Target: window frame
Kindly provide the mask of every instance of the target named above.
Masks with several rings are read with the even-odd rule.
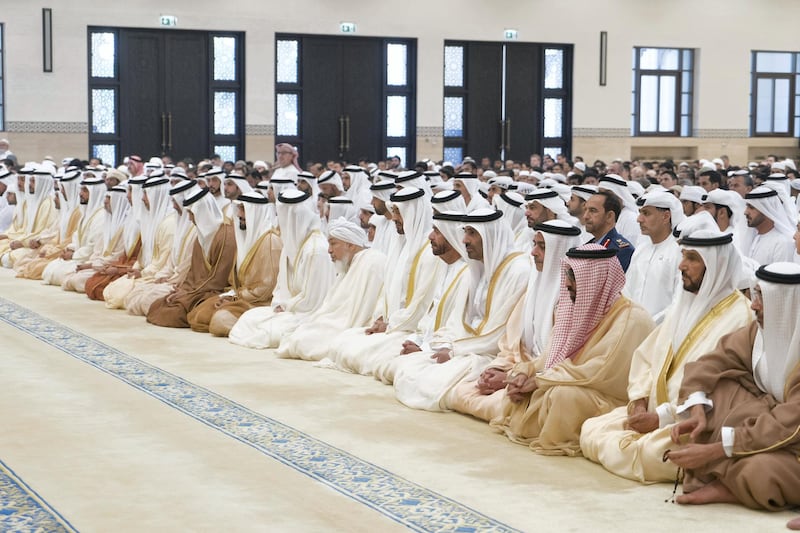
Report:
[[[694,89],[696,57],[695,50],[690,48],[680,48],[649,46],[635,46],[633,50],[632,129],[632,135],[636,137],[693,137],[694,110]],[[660,94],[661,80],[665,77],[673,77],[675,82],[673,129],[669,131],[662,131],[658,125],[656,131],[641,131],[642,107],[641,93],[642,87],[642,78],[646,76],[654,76],[658,78],[659,96]],[[678,64],[676,69],[641,69],[641,51],[646,49],[665,50],[675,50],[678,54]],[[685,72],[691,76],[688,93],[683,91]],[[688,94],[688,109],[683,109],[683,98],[684,94]],[[686,68],[684,59],[687,52],[690,58],[691,66]],[[660,118],[660,96],[656,103],[656,115]],[[683,133],[683,120],[685,116],[688,122],[687,132]]]
[[[795,52],[771,50],[752,50],[751,55],[751,83],[750,106],[750,137],[781,138],[790,138],[800,136],[800,106],[794,105],[800,97],[800,84],[798,80],[800,76],[800,52]],[[775,98],[772,99],[772,119],[769,133],[757,131],[758,117],[758,82],[764,79],[772,80],[774,92],[774,82],[778,80],[788,80],[790,96],[788,110],[788,120],[789,126],[787,132],[774,132],[775,116]],[[759,53],[779,53],[792,54],[792,73],[781,72],[759,71],[757,66]]]

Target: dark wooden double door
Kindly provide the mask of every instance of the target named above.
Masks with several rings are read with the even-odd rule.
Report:
[[[208,156],[211,152],[209,131],[211,119],[208,82],[209,58],[209,34],[202,32],[180,32],[133,30],[120,31],[120,120],[121,148],[123,154],[140,154],[145,157],[157,154],[170,154],[176,161],[189,156],[195,160]]]
[[[383,56],[381,41],[369,39],[358,40],[321,37],[306,37],[303,41],[302,77],[304,81],[302,118],[303,146],[306,157],[316,161],[335,160],[355,161],[360,157],[366,157],[371,161],[377,160],[381,149],[382,83],[381,61]]]
[[[535,43],[503,42],[447,41],[445,45],[461,47],[463,51],[463,85],[445,87],[445,96],[463,97],[463,137],[459,139],[445,139],[446,145],[463,147],[463,154],[475,157],[488,156],[493,159],[510,159],[526,162],[531,154],[548,152],[548,146],[568,154],[571,149],[571,88],[572,46]],[[548,99],[558,100],[562,113],[557,122],[557,132],[548,134],[545,123],[545,104]],[[548,69],[546,64],[548,53],[555,50],[561,59],[558,83],[547,83],[545,79]]]

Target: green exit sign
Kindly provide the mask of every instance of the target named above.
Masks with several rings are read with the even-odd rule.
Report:
[[[351,22],[344,22],[340,23],[340,32],[346,34],[354,34],[356,31],[356,24]]]
[[[177,17],[168,15],[160,15],[160,25],[166,27],[177,27]]]

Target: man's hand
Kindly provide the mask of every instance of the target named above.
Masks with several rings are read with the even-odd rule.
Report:
[[[524,400],[526,396],[530,394],[538,388],[538,384],[533,376],[529,377],[524,374],[518,374],[505,382],[507,387],[507,395],[512,402],[519,403]]]
[[[38,249],[41,245],[41,241],[38,239],[30,239],[28,243],[28,247],[31,249]]]
[[[668,460],[685,469],[695,469],[701,467],[726,456],[721,441],[716,443],[702,444],[690,443],[677,450],[669,451],[666,455]]]
[[[407,340],[403,342],[402,349],[399,355],[405,355],[416,352],[420,352],[421,348],[415,343]]]
[[[481,373],[476,385],[480,394],[485,395],[490,395],[506,386],[507,372],[496,368],[488,368]]]
[[[8,244],[11,250],[15,250],[23,247],[23,243],[19,241],[15,240],[16,241],[12,241]]]
[[[179,297],[179,294],[177,290],[173,290],[173,292],[166,296],[165,300],[167,304],[170,304],[174,303],[175,299]]]
[[[280,305],[277,305],[273,310],[274,313],[281,313],[285,311],[284,307]]]
[[[383,319],[383,317],[379,317],[373,324],[372,326],[366,329],[365,334],[370,335],[376,333],[381,333],[386,331],[387,326]]]
[[[704,404],[692,405],[690,418],[686,420],[674,425],[671,431],[671,437],[674,442],[680,444],[680,435],[690,433],[690,440],[695,441],[700,434],[705,430],[707,422]]]
[[[76,271],[86,270],[87,269],[92,268],[92,265],[89,263],[83,263],[76,266]]]
[[[446,362],[451,359],[451,350],[448,348],[441,348],[432,355],[431,354],[431,359],[435,360],[437,364],[441,364]]]
[[[644,413],[635,414],[629,416],[625,424],[625,427],[641,434],[652,432],[659,428],[660,422],[658,415],[659,414],[646,412]]]
[[[141,276],[141,271],[138,269],[133,269],[129,271],[128,276],[134,279],[140,278]]]

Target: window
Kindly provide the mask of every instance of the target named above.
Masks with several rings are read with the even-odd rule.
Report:
[[[692,136],[693,101],[693,77],[694,51],[690,49],[679,49],[635,47],[633,54],[633,86],[632,135],[637,136]]]
[[[752,58],[751,126],[751,136],[779,136],[790,137],[800,135],[800,52],[773,52],[755,51]]]

